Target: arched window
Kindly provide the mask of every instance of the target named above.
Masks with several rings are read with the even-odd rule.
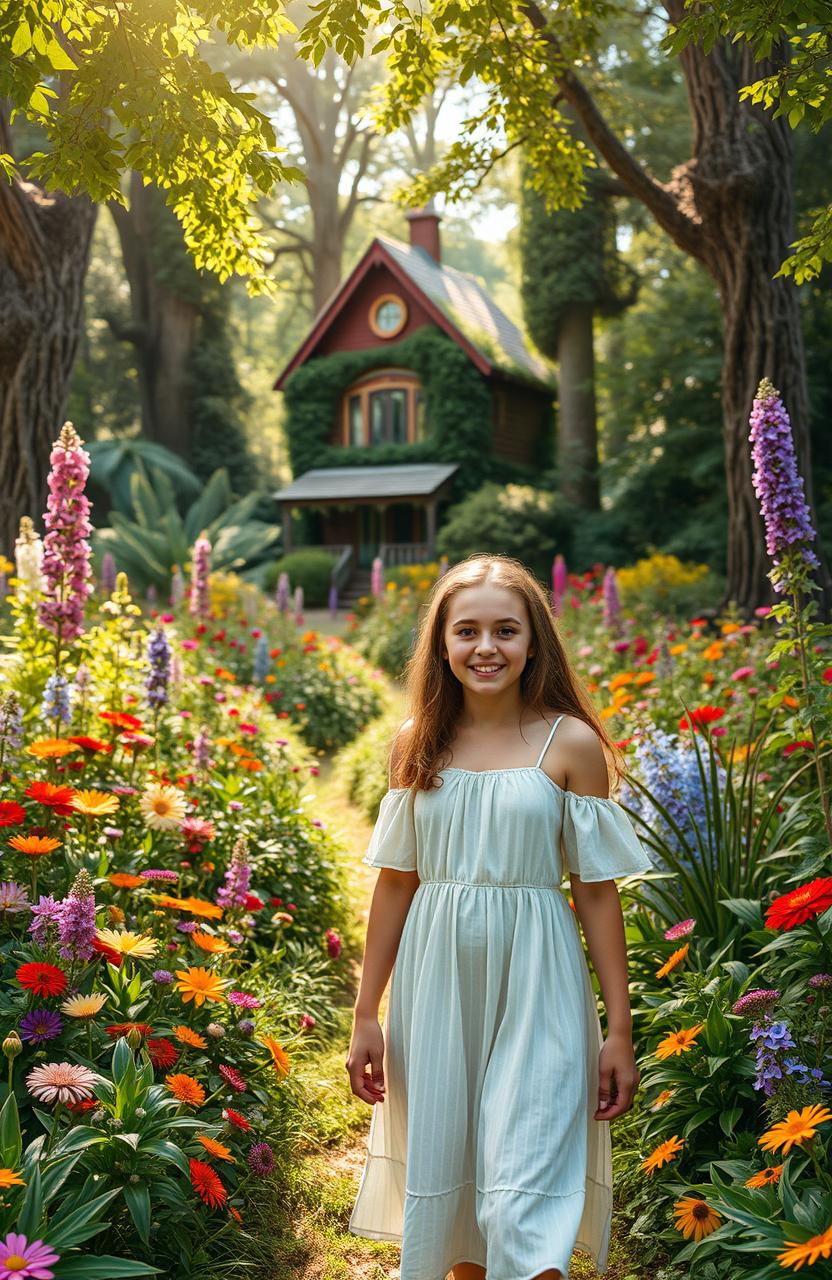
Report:
[[[413,443],[424,438],[424,395],[418,378],[411,370],[391,368],[382,370],[375,370],[355,382],[344,394],[342,439],[345,446],[364,447],[387,443]]]

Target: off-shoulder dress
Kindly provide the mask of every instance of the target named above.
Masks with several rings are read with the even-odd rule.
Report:
[[[581,795],[559,787],[540,766],[559,721],[557,717],[535,765],[477,771],[451,767],[441,770],[442,785],[427,791],[393,787],[385,794],[363,863],[418,873],[420,879],[402,929],[383,1026],[385,1101],[373,1104],[365,1162],[348,1226],[355,1235],[401,1243],[400,1280],[444,1280],[451,1267],[465,1260],[486,1267],[488,1280],[529,1280],[551,1267],[567,1276],[573,1247],[589,1252],[599,1273],[606,1271],[612,1211],[610,1123],[597,1120],[598,1054],[604,1039],[576,918],[561,887],[566,869],[586,883],[645,873],[653,866],[624,810],[612,799]]]

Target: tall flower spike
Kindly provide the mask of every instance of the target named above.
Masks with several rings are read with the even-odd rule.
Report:
[[[181,570],[178,565],[173,568],[171,579],[170,604],[175,609],[181,605],[184,599],[185,593],[185,580]]]
[[[250,882],[251,868],[248,862],[248,848],[246,836],[240,835],[234,845],[231,860],[225,873],[225,885],[218,889],[216,899],[218,905],[228,908],[245,906]]]
[[[43,571],[45,582],[45,597],[41,602],[39,614],[42,625],[54,634],[61,643],[71,643],[83,633],[84,604],[92,589],[90,570],[90,546],[87,540],[92,528],[89,519],[90,503],[83,491],[89,472],[90,457],[71,423],[66,422],[50,454],[51,469],[48,479],[49,494],[44,522],[48,531],[44,541]]]
[[[276,596],[276,603],[278,608],[281,613],[286,613],[289,607],[290,585],[289,574],[283,570],[279,575]]]
[[[15,543],[15,555],[17,587],[15,592],[21,601],[41,593],[45,587],[42,566],[44,550],[42,542],[29,516],[23,516],[20,520],[18,537]]]
[[[70,690],[69,682],[64,674],[59,671],[54,671],[47,680],[44,690],[41,707],[41,717],[48,721],[62,721],[67,724],[71,721]]]
[[[562,554],[558,553],[555,557],[552,570],[552,609],[555,614],[559,614],[561,610],[561,603],[567,588],[568,578],[565,560]]]
[[[194,544],[192,555],[192,574],[189,609],[190,615],[201,618],[206,618],[209,612],[209,585],[211,545],[204,531]]]
[[[89,960],[95,952],[94,942],[96,931],[94,886],[88,872],[83,869],[77,873],[67,897],[61,905],[61,911],[58,924],[61,956],[65,959],[83,961]]]
[[[617,624],[621,611],[621,607],[616,574],[614,569],[611,565],[606,571],[603,580],[603,615],[605,627],[612,630]]]
[[[102,596],[106,598],[110,597],[115,589],[116,579],[116,563],[112,552],[107,551],[102,558],[100,580],[100,588]]]
[[[164,627],[158,626],[148,638],[147,647],[148,670],[145,682],[147,699],[152,709],[157,710],[168,702],[168,686],[171,674],[171,649]]]
[[[807,544],[816,538],[804,494],[803,480],[798,471],[789,416],[779,394],[768,378],[760,382],[750,418],[752,457],[755,468],[752,481],[766,527],[766,545],[775,567],[768,575],[776,592],[787,592],[794,574],[819,565],[819,559]]]

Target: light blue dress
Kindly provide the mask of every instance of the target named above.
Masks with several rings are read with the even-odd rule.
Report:
[[[557,717],[535,765],[478,771],[449,767],[440,772],[443,784],[429,791],[392,788],[385,794],[364,860],[365,864],[417,872],[420,879],[402,929],[383,1028],[385,1101],[373,1105],[365,1162],[348,1229],[358,1236],[401,1242],[401,1280],[443,1280],[456,1262],[471,1261],[487,1268],[487,1280],[529,1280],[551,1267],[567,1276],[573,1247],[589,1251],[599,1272],[606,1270],[612,1212],[610,1124],[592,1119],[597,1105],[598,1054],[604,1039],[576,918],[561,887],[565,867],[586,882],[640,874],[653,867],[624,810],[612,799],[578,795],[556,785],[540,766],[561,716]]]

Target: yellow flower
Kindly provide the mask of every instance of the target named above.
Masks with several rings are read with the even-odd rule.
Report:
[[[673,1135],[671,1138],[660,1144],[654,1150],[643,1162],[641,1166],[648,1175],[652,1175],[653,1171],[673,1159],[684,1144],[677,1135]]]
[[[69,997],[61,1003],[61,1010],[69,1016],[79,1018],[88,1018],[93,1017],[99,1013],[107,1001],[107,996],[101,993],[92,993],[87,995],[77,994]]]
[[[157,941],[148,935],[141,935],[126,931],[111,929],[97,929],[96,934],[99,940],[122,954],[138,959],[144,959],[152,957],[156,952],[158,945]]]
[[[719,1212],[707,1204],[706,1200],[693,1197],[686,1197],[674,1203],[674,1215],[676,1219],[676,1228],[688,1239],[692,1236],[696,1242],[710,1234],[721,1224],[722,1216]]]
[[[820,1258],[829,1259],[832,1254],[832,1224],[821,1233],[804,1242],[783,1241],[787,1247],[783,1253],[777,1255],[777,1259],[783,1267],[792,1266],[796,1270],[805,1263],[812,1265]]]
[[[675,1055],[679,1055],[695,1046],[696,1037],[704,1024],[699,1024],[692,1028],[685,1028],[669,1034],[658,1045],[655,1052],[658,1058],[663,1059]]]
[[[673,952],[666,962],[657,970],[655,976],[660,978],[665,976],[683,960],[688,952],[690,944],[686,942],[682,947]]]
[[[118,797],[99,790],[81,790],[76,792],[70,801],[70,806],[82,814],[89,817],[99,817],[113,814],[118,810],[120,802]]]
[[[148,787],[139,799],[139,807],[149,828],[160,831],[176,830],[180,827],[187,814],[187,806],[185,797],[179,789],[171,786],[155,784]]]
[[[785,1120],[776,1123],[758,1139],[758,1143],[766,1150],[775,1151],[782,1147],[783,1155],[787,1154],[793,1145],[800,1145],[814,1137],[818,1126],[832,1120],[832,1112],[822,1104],[814,1104],[803,1107],[800,1112],[793,1110],[789,1112]]]
[[[81,748],[65,739],[53,738],[37,740],[25,748],[27,753],[41,759],[57,759],[75,751],[81,750]]]
[[[14,1171],[4,1167],[0,1169],[0,1189],[7,1189],[13,1186],[26,1185],[23,1179]]]
[[[277,1040],[270,1036],[262,1036],[261,1043],[268,1049],[271,1055],[273,1063],[276,1069],[281,1076],[286,1076],[289,1071],[289,1059],[287,1054]]]
[[[179,981],[176,984],[184,1004],[192,1000],[200,1008],[207,1000],[219,1002],[225,1000],[224,991],[230,984],[231,979],[221,979],[214,973],[203,967],[192,967],[187,970],[176,970],[176,976]]]

